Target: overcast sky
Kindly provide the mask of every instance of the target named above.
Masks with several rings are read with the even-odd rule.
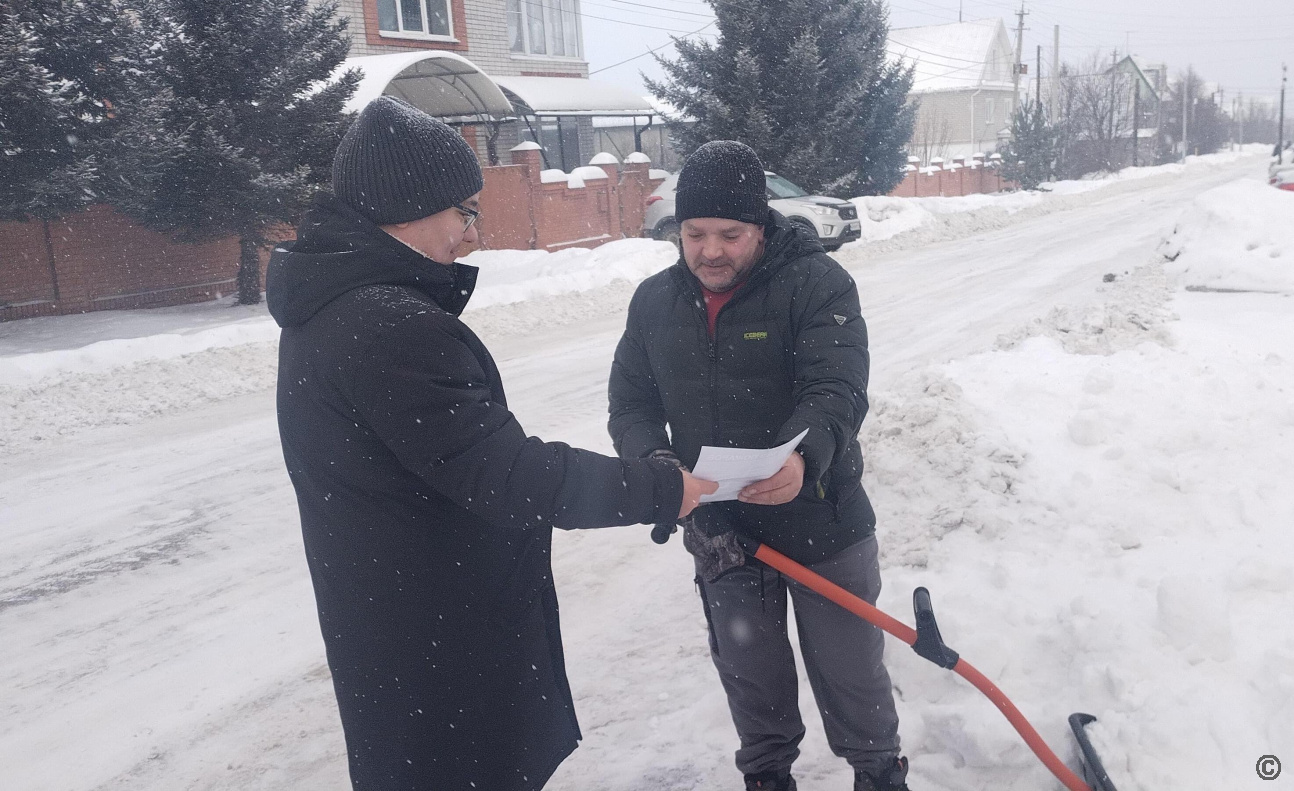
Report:
[[[1237,92],[1274,98],[1279,92],[1282,61],[1294,66],[1294,0],[1036,0],[1026,3],[1025,60],[1032,64],[1036,56],[1035,45],[1043,45],[1044,77],[1049,76],[1054,25],[1061,26],[1061,60],[1078,63],[1098,51],[1108,60],[1113,50],[1133,53],[1151,63],[1167,63],[1173,75],[1192,64],[1203,77],[1222,86],[1228,102]],[[649,55],[620,65],[613,65],[664,44],[661,54],[673,56],[670,32],[680,35],[697,30],[713,19],[710,6],[700,0],[580,0],[587,61],[594,78],[610,81],[645,94],[639,71],[658,77],[661,72]],[[891,27],[907,27],[957,21],[959,0],[898,0],[889,3]],[[998,17],[1008,26],[1014,44],[1015,11],[1020,7],[1005,0],[964,0],[964,20]],[[1287,95],[1287,115],[1294,114],[1294,96]],[[699,35],[714,34],[712,25]]]

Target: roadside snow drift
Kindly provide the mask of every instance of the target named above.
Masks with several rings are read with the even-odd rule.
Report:
[[[1294,193],[1275,189],[1259,180],[1239,180],[1205,192],[1194,200],[1159,249],[1171,263],[1167,270],[1188,290],[1263,291],[1294,294]]]

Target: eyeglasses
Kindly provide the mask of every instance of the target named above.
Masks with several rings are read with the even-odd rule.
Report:
[[[479,210],[470,208],[459,203],[455,203],[453,207],[463,215],[464,219],[464,224],[463,231],[466,232],[479,218],[481,214]]]

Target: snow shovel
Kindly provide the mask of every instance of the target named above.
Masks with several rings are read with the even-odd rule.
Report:
[[[915,630],[800,564],[760,542],[738,535],[737,540],[747,555],[762,562],[911,646],[918,655],[963,677],[993,702],[1049,771],[1070,791],[1116,791],[1084,729],[1085,725],[1097,719],[1091,715],[1076,712],[1069,719],[1069,724],[1079,744],[1089,785],[1062,762],[1023,715],[995,684],[944,644],[938,628],[928,590],[920,586],[914,591],[913,600],[917,626]],[[666,542],[670,534],[658,526],[651,536],[657,544]]]

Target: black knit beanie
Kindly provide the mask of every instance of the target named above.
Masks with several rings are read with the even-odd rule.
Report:
[[[332,181],[334,193],[341,200],[379,225],[413,221],[442,212],[483,189],[482,172],[472,148],[455,130],[402,100],[382,95],[368,104],[343,137],[333,162]]]
[[[675,218],[679,223],[692,218],[721,218],[761,225],[765,223],[768,213],[764,168],[754,150],[745,144],[736,141],[721,140],[705,143],[689,156],[681,169],[677,182],[675,200]]]

